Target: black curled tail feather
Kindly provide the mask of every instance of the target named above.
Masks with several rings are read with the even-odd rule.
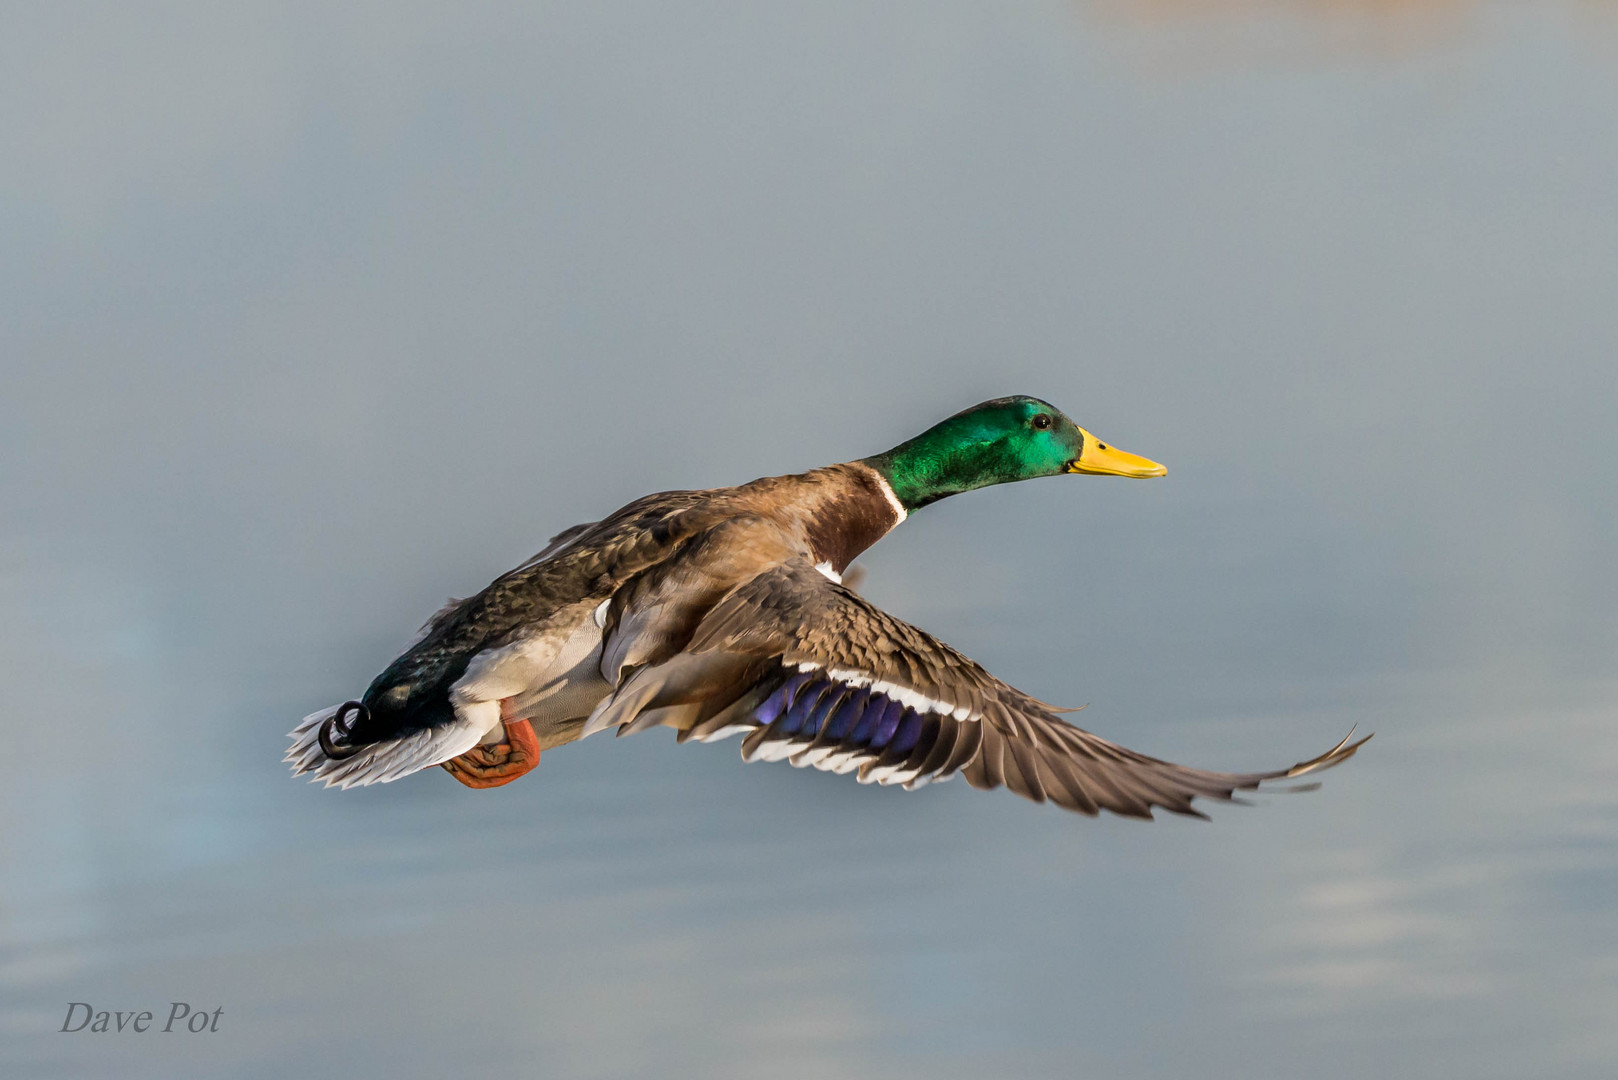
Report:
[[[328,759],[340,761],[351,757],[364,749],[363,745],[341,745],[332,737],[335,730],[346,743],[352,733],[352,723],[348,718],[351,714],[356,716],[361,724],[370,718],[370,709],[359,700],[350,700],[337,708],[336,712],[319,726],[318,741],[321,749]]]

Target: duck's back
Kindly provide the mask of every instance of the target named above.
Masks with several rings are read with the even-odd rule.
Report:
[[[495,737],[501,718],[531,717],[544,746],[576,739],[585,716],[634,669],[663,662],[682,649],[706,613],[734,588],[791,559],[803,556],[835,579],[851,559],[900,519],[868,467],[849,463],[720,489],[661,492],[638,499],[598,522],[579,525],[558,534],[546,548],[471,597],[448,604],[425,624],[415,641],[378,676],[343,723],[343,741],[377,761],[397,755],[381,745],[415,739],[409,760],[422,762],[466,741]],[[309,731],[330,719],[330,711],[310,716],[295,734],[294,757],[318,773],[342,774],[358,784],[394,778],[394,769],[368,769],[360,762],[322,763]]]

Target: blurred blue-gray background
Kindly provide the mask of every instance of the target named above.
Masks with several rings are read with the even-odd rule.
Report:
[[[1618,14],[1605,2],[1105,0],[992,4],[391,3],[14,5],[0,43],[0,680],[0,1072],[9,1077],[1385,1077],[1611,1077],[1618,1050]],[[648,735],[567,747],[511,788],[474,794],[438,772],[345,794],[289,780],[282,734],[304,713],[357,694],[445,596],[471,593],[562,529],[654,489],[727,484],[877,452],[965,405],[1010,392],[1044,396],[1108,441],[1169,464],[1167,481],[1044,480],[956,498],[920,514],[867,556],[867,593],[1043,699],[1091,705],[1082,724],[1143,751],[1214,768],[1278,767],[1323,750],[1357,723],[1378,738],[1315,792],[1214,809],[1215,822],[1088,820],[954,784],[907,795]],[[58,1034],[70,1000],[110,1010],[222,1007],[216,1034]]]

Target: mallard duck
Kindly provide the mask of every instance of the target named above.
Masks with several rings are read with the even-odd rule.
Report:
[[[1062,720],[1059,710],[1007,685],[964,654],[869,603],[841,580],[852,560],[913,513],[943,498],[990,485],[1064,474],[1161,477],[1165,467],[1105,444],[1044,400],[1019,395],[981,403],[880,454],[799,474],[761,479],[736,487],[651,494],[596,522],[576,525],[474,596],[445,605],[357,700],[312,713],[290,733],[292,772],[342,788],[388,782],[439,764],[469,788],[500,787],[535,768],[543,751],[610,728],[624,735],[663,725],[681,741],[709,742],[740,734],[743,760],[782,761],[911,789],[960,774],[976,789],[1007,788],[1026,798],[1094,816],[1100,810],[1149,819],[1154,808],[1201,817],[1193,798],[1231,799],[1235,791],[1324,769],[1345,761],[1363,744],[1346,738],[1320,757],[1277,771],[1232,774],[1183,767],[1128,750]]]

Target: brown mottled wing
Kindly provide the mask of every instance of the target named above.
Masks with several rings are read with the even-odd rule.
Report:
[[[574,526],[556,535],[542,551],[499,577],[479,593],[445,609],[430,622],[426,636],[415,646],[414,664],[424,667],[449,663],[484,648],[504,644],[512,635],[528,631],[574,603],[605,595],[640,572],[666,558],[686,538],[711,524],[710,491],[669,491],[639,498],[601,521]]]
[[[1105,809],[1124,815],[1150,818],[1152,807],[1201,817],[1190,803],[1197,796],[1228,800],[1236,790],[1256,788],[1261,782],[1318,771],[1346,760],[1363,742],[1344,741],[1318,758],[1278,771],[1232,774],[1189,768],[1133,752],[1065,722],[1042,703],[994,677],[968,657],[826,578],[801,559],[793,559],[740,585],[708,612],[682,653],[667,669],[699,670],[706,662],[736,673],[769,661],[779,664],[774,681],[763,683],[776,695],[809,693],[818,681],[834,703],[819,724],[782,735],[782,720],[757,728],[744,744],[744,754],[768,749],[772,730],[795,762],[830,767],[857,761],[861,779],[914,786],[961,772],[975,788],[1005,786],[1025,797],[1089,814]],[[868,709],[883,700],[902,711],[899,731],[913,723],[915,738],[889,742],[890,751],[847,745],[852,727],[837,734],[837,706]],[[766,698],[761,716],[773,716]]]
[[[518,569],[531,566],[544,560],[561,549],[569,545],[600,524],[600,522],[593,521],[578,524],[570,527],[551,537],[543,549],[519,565]]]
[[[668,557],[631,578],[615,592],[605,616],[601,668],[604,678],[616,686],[631,670],[662,664],[683,649],[715,606],[740,583],[753,579],[762,571],[800,555],[800,545],[775,522],[756,514],[738,514],[684,538]]]

